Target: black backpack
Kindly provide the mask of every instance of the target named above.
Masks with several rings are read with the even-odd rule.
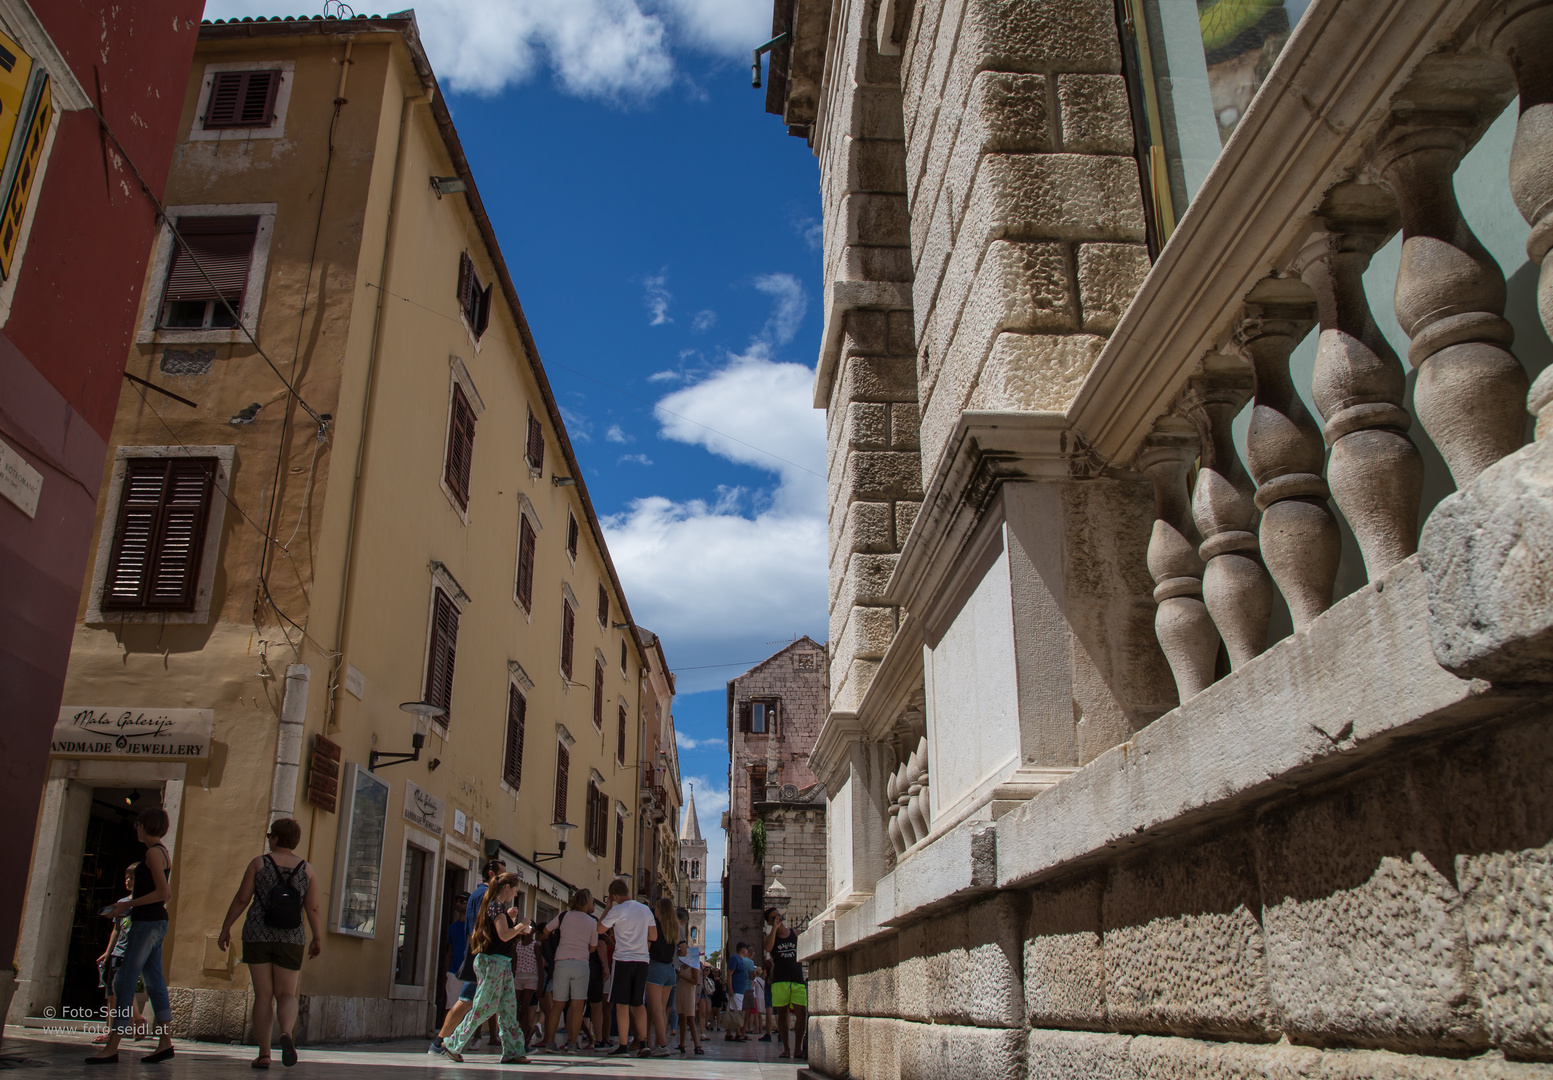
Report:
[[[295,930],[303,924],[303,896],[294,883],[295,875],[306,864],[302,860],[288,871],[282,871],[269,855],[265,855],[263,860],[273,868],[278,879],[262,900],[263,920],[267,927],[280,930]]]

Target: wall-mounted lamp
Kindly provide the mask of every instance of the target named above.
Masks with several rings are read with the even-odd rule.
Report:
[[[557,837],[558,851],[551,853],[535,851],[533,860],[536,864],[545,861],[552,861],[561,859],[565,851],[568,833],[578,826],[563,821],[552,823],[551,827]]]
[[[576,486],[577,482],[575,478],[562,476],[553,474],[551,478],[553,486],[559,487],[564,486]]]
[[[428,771],[433,772],[441,765],[440,758],[434,758],[428,762]]]
[[[412,734],[412,751],[408,753],[369,751],[369,772],[374,772],[379,765],[390,765],[419,760],[419,753],[425,744],[426,736],[424,730],[418,730]],[[400,709],[415,716],[423,723],[430,720],[447,716],[447,710],[440,706],[423,701],[401,703]]]
[[[440,200],[446,194],[464,193],[468,190],[466,180],[456,176],[444,177],[433,176],[429,178],[430,186]]]
[[[612,628],[619,630],[632,629],[632,624],[625,622],[612,622]]]
[[[788,32],[783,32],[764,44],[752,50],[752,88],[761,88],[761,55],[769,51],[776,45],[786,42],[790,36]]]

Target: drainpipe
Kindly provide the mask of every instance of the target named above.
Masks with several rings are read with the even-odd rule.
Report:
[[[290,817],[294,814],[305,718],[311,673],[309,666],[302,664],[291,664],[286,670],[273,779],[269,821]]]

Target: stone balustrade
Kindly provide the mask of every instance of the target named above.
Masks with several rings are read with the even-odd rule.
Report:
[[[1468,225],[1456,198],[1454,175],[1466,152],[1519,89],[1521,110],[1510,161],[1509,189],[1531,229],[1527,254],[1542,267],[1537,299],[1545,326],[1553,322],[1553,64],[1544,45],[1553,33],[1553,4],[1520,0],[1496,5],[1480,28],[1459,27],[1449,46],[1424,58],[1346,143],[1317,206],[1291,205],[1284,252],[1223,305],[1206,349],[1166,407],[1138,427],[1142,437],[1120,438],[1156,491],[1156,518],[1148,552],[1155,585],[1156,633],[1183,702],[1204,691],[1217,671],[1238,668],[1265,650],[1277,589],[1295,633],[1307,628],[1332,605],[1342,546],[1337,510],[1354,537],[1372,583],[1418,549],[1425,466],[1406,401],[1407,374],[1371,312],[1363,277],[1372,255],[1400,229],[1402,239],[1393,306],[1415,377],[1411,406],[1458,489],[1464,489],[1525,442],[1529,379],[1513,350],[1504,273]],[[1291,379],[1289,355],[1312,330],[1319,336],[1313,378],[1305,389]],[[1144,327],[1152,317],[1147,286],[1124,318]],[[1245,408],[1251,409],[1244,464],[1232,429]],[[1320,427],[1303,404],[1303,388],[1320,413]],[[1115,379],[1139,381],[1135,370],[1110,372]],[[1552,384],[1531,393],[1534,403],[1548,397]],[[1215,662],[1221,640],[1228,665]]]
[[[927,740],[923,736],[909,756],[887,780],[886,792],[889,805],[888,835],[896,855],[901,856],[928,837],[931,830],[931,816],[928,790],[930,777],[929,773]]]

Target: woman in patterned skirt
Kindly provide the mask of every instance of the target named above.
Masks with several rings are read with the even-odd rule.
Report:
[[[321,954],[322,932],[316,886],[307,863],[293,851],[301,837],[301,826],[290,818],[274,820],[267,835],[270,852],[251,861],[226,916],[217,943],[224,952],[230,943],[232,926],[246,907],[247,915],[242,934],[242,960],[249,968],[255,994],[252,1015],[260,1052],[251,1067],[262,1070],[270,1067],[273,1022],[278,1011],[283,1065],[296,1065],[295,1029],[298,1012],[298,986],[304,951],[314,960]],[[303,915],[312,935],[309,946]]]
[[[472,1008],[444,1043],[444,1054],[453,1061],[463,1061],[461,1054],[480,1026],[492,1015],[496,1016],[502,1044],[501,1064],[527,1064],[524,1035],[518,1023],[513,967],[515,947],[520,934],[531,932],[530,924],[522,920],[516,908],[510,907],[520,881],[514,873],[503,873],[494,880],[482,899],[469,942],[478,984]]]

